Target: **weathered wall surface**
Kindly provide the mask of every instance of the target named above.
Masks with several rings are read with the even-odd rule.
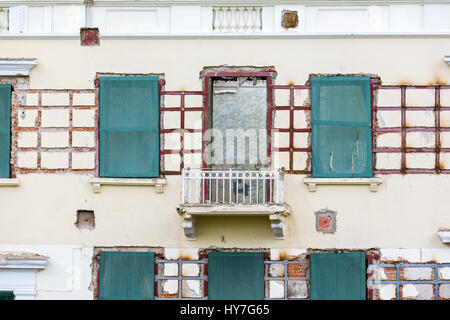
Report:
[[[88,176],[71,174],[29,174],[18,176],[21,181],[20,187],[2,188],[0,194],[1,209],[0,214],[0,243],[78,244],[85,246],[151,246],[174,247],[207,247],[212,245],[223,247],[338,248],[445,248],[437,234],[438,228],[450,225],[450,218],[445,200],[450,183],[450,175],[398,175],[386,176],[377,193],[370,192],[368,186],[319,186],[316,193],[307,192],[302,175],[287,175],[285,179],[285,199],[292,209],[292,213],[286,220],[287,231],[285,240],[274,240],[267,217],[200,217],[197,223],[197,241],[186,241],[181,226],[181,217],[175,212],[180,200],[180,176],[170,176],[164,193],[159,194],[151,187],[125,186],[102,186],[102,193],[93,193]],[[324,234],[316,231],[315,212],[325,208],[336,211],[336,233]],[[78,230],[75,225],[77,210],[95,210],[95,230]]]
[[[369,73],[379,75],[384,84],[425,84],[439,82],[450,83],[450,71],[442,58],[450,52],[450,44],[446,37],[391,37],[349,38],[294,39],[171,39],[101,39],[100,47],[80,47],[79,39],[17,40],[2,39],[2,57],[37,57],[38,65],[32,70],[30,78],[30,88],[47,88],[51,89],[66,88],[81,89],[94,88],[95,72],[152,73],[162,73],[166,74],[167,90],[200,90],[199,72],[205,67],[224,64],[233,65],[255,65],[260,66],[273,65],[278,73],[277,84],[286,84],[291,81],[297,84],[303,84],[311,73]]]

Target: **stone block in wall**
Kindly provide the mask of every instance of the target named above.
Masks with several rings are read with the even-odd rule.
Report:
[[[194,149],[198,149],[196,150],[202,149],[202,137],[203,137],[202,133],[198,132],[194,133],[189,132],[185,132],[184,141],[184,146],[185,150]]]
[[[95,132],[91,131],[73,131],[72,134],[72,146],[75,147],[95,147]]]
[[[410,249],[380,249],[380,259],[382,262],[399,261],[407,261],[410,263],[419,263],[423,262],[421,259],[421,249],[412,248]]]
[[[278,280],[270,280],[269,282],[268,280],[269,286],[269,298],[275,299],[279,299],[284,298],[284,281]]]
[[[310,115],[310,111],[306,110],[295,110],[294,113],[294,128],[298,129],[302,129],[307,128],[309,127],[308,122],[309,124]],[[275,111],[278,112],[280,111]]]
[[[164,112],[163,113],[163,128],[166,129],[177,129],[181,127],[181,116],[180,112],[174,111],[166,111]]]
[[[26,101],[25,105],[28,106],[38,106],[38,93],[27,93],[26,96]]]
[[[181,159],[179,154],[165,154],[164,157],[164,167],[165,171],[179,171],[180,169],[180,167]]]
[[[440,168],[443,169],[450,169],[450,153],[440,153]]]
[[[268,276],[271,277],[284,277],[284,265],[282,264],[268,264]]]
[[[186,95],[185,98],[185,107],[189,108],[190,107],[203,107],[203,96],[201,95]]]
[[[439,285],[439,297],[443,299],[450,299],[450,284],[443,284]]]
[[[182,297],[185,298],[198,298],[203,297],[203,294],[201,288],[201,281],[199,280],[182,280]]]
[[[76,106],[92,106],[96,104],[96,95],[93,93],[74,93],[73,96],[73,105]]]
[[[416,126],[425,127],[434,127],[435,125],[435,115],[434,111],[406,111],[406,126],[409,127],[418,127]]]
[[[164,251],[164,255],[165,259],[172,260],[182,259],[187,260],[197,260],[199,259],[198,248],[165,248]]]
[[[309,101],[309,90],[307,89],[298,89],[294,90],[294,105],[297,106],[306,106]]]
[[[400,148],[401,146],[401,134],[399,133],[381,133],[383,134],[378,134],[376,140],[377,147],[394,148]]]
[[[69,157],[69,153],[67,152],[42,152],[41,157],[41,167],[44,169],[68,169],[69,164],[68,161]]]
[[[32,169],[37,168],[37,152],[34,151],[20,152],[21,151],[17,152],[17,166],[20,168],[25,168]]]
[[[69,132],[67,131],[57,131],[55,132],[51,131],[42,131],[41,134],[41,147],[46,148],[64,148],[69,146]]]
[[[450,89],[445,89],[441,88],[440,91],[440,105],[443,106],[450,106]]]
[[[288,299],[297,298],[297,299],[302,298],[304,299],[308,297],[308,285],[306,281],[298,280],[289,280],[288,282],[287,295]]]
[[[402,294],[402,299],[413,300],[430,300],[434,298],[434,289],[432,284],[406,284],[401,287]]]
[[[378,285],[377,286],[378,298],[381,300],[391,300],[396,299],[396,285],[394,284],[382,284]]]
[[[183,263],[182,266],[182,276],[199,276],[200,274],[200,268],[198,264],[194,263]]]
[[[26,131],[28,132],[19,132],[18,135],[18,147],[21,148],[33,148],[37,147],[38,136],[38,132],[32,132]]]
[[[308,133],[294,133],[294,137],[293,141],[294,145],[294,148],[308,148],[309,146],[309,138],[310,134]]]
[[[165,133],[164,136],[164,149],[167,150],[179,150],[180,148],[180,133],[178,132],[171,132],[169,133]],[[186,145],[185,143],[185,147],[186,149]]]
[[[184,164],[185,168],[199,169],[202,165],[202,154],[200,153],[185,153],[184,156]]]
[[[441,148],[450,148],[450,132],[440,132],[440,142]]]
[[[401,106],[401,89],[381,89],[377,91],[377,103],[376,101],[377,106],[388,106],[392,107]]]
[[[433,89],[419,89],[409,88],[407,89],[406,90],[406,105],[409,106],[434,106],[435,104],[435,90]]]
[[[440,111],[440,126],[446,128],[450,127],[450,111],[447,111],[443,110],[445,111]]]
[[[42,110],[41,118],[41,127],[68,127],[69,125],[69,110],[67,109],[53,109],[48,110]]]
[[[406,167],[412,169],[434,169],[435,167],[435,154],[433,153],[407,153],[406,156]]]
[[[270,260],[281,260],[292,259],[305,254],[307,253],[307,250],[302,248],[293,248],[285,249],[273,248],[271,249],[270,250]]]
[[[403,272],[405,281],[406,280],[432,280],[434,279],[434,275],[433,268],[429,267],[412,267],[408,268],[404,268],[404,272]]]
[[[95,109],[74,109],[72,112],[72,126],[75,127],[94,127],[96,126],[95,117]]]
[[[290,90],[288,89],[276,89],[274,92],[274,101],[276,106],[289,106],[290,104]]]
[[[289,169],[289,153],[287,152],[274,152],[272,157],[272,161],[274,169],[279,169],[283,167],[286,169]]]
[[[438,269],[439,279],[444,280],[450,280],[450,267],[442,267]]]
[[[277,129],[284,128],[289,128],[289,124],[290,114],[288,110],[277,110],[275,111],[274,122],[274,128],[279,128]]]
[[[407,132],[406,135],[406,147],[419,148],[434,148],[435,144],[435,134],[432,132]]]
[[[308,162],[309,154],[306,152],[294,152],[293,157],[293,169],[296,170],[307,170],[308,168]]]
[[[203,120],[202,117],[202,112],[200,111],[192,111],[190,112],[185,112],[185,128],[188,129],[202,129]]]
[[[163,96],[164,102],[164,106],[167,107],[180,107],[181,105],[181,96],[179,95],[165,95]],[[186,104],[186,99],[185,102]]]
[[[38,114],[38,110],[19,110],[18,115],[18,126],[21,127],[35,127]]]
[[[96,153],[94,152],[73,152],[72,155],[72,169],[95,169],[96,161]]]
[[[179,275],[178,268],[178,264],[176,263],[164,263],[164,276],[177,276]]]
[[[67,92],[62,92],[58,93],[42,93],[42,106],[69,106],[69,93]]]
[[[289,147],[289,133],[284,132],[280,132],[274,131],[273,134],[273,146],[277,148],[282,148]]]
[[[391,110],[389,111],[377,111],[376,115],[377,119],[377,123],[380,128],[388,128],[401,127],[401,111]]]
[[[162,280],[161,283],[161,297],[170,298],[177,298],[178,296],[178,280]]]
[[[442,249],[421,249],[422,257],[422,262],[425,263],[449,263],[450,261],[450,251],[447,247]]]

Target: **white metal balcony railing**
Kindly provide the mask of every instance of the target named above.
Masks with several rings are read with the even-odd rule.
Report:
[[[0,32],[7,32],[9,29],[9,9],[7,8],[0,8]]]
[[[234,7],[228,6],[224,7],[213,7],[213,32],[255,32],[262,31],[262,7],[248,6],[238,6]]]
[[[279,170],[269,171],[252,171],[218,170],[182,169],[182,205],[189,204],[283,204],[283,172]]]

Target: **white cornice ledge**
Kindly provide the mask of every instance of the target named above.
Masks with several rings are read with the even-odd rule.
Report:
[[[440,237],[442,242],[447,244],[450,243],[450,230],[439,230],[438,233],[439,237]]]
[[[27,59],[0,59],[0,76],[29,76],[30,71],[37,63],[37,59],[33,58]]]
[[[47,267],[49,257],[46,256],[38,255],[30,253],[0,253],[0,269],[43,269]]]
[[[90,181],[91,184],[95,193],[101,193],[101,186],[104,185],[130,186],[154,186],[157,193],[163,193],[165,185],[167,184],[167,180],[164,178],[92,178]]]
[[[0,187],[14,187],[19,186],[20,182],[20,180],[16,178],[0,178]]]
[[[366,178],[314,178],[308,177],[304,178],[304,182],[307,186],[310,192],[317,192],[317,185],[370,185],[370,192],[377,192],[378,185],[382,183],[382,179],[380,177]]]
[[[445,56],[444,59],[446,63],[450,65],[450,56]]]

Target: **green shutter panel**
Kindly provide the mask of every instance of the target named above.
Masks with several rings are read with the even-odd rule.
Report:
[[[264,256],[262,252],[213,252],[208,254],[208,291],[209,299],[216,300],[264,300]]]
[[[0,178],[10,178],[10,145],[11,137],[10,139],[11,131],[11,84],[0,84]]]
[[[310,287],[312,300],[366,300],[366,270],[365,253],[355,252],[347,253],[314,253],[310,255]]]
[[[101,251],[100,256],[100,283],[99,292],[101,300],[149,300],[154,298],[154,266],[155,260],[153,252],[123,252]]]
[[[311,77],[311,97],[312,131],[313,177],[372,177],[372,146],[371,123],[371,104],[370,77],[364,76],[355,77]]]
[[[100,77],[100,176],[105,177],[159,177],[159,111],[158,76],[148,77]]]
[[[0,300],[15,300],[15,295],[13,291],[0,291]]]

